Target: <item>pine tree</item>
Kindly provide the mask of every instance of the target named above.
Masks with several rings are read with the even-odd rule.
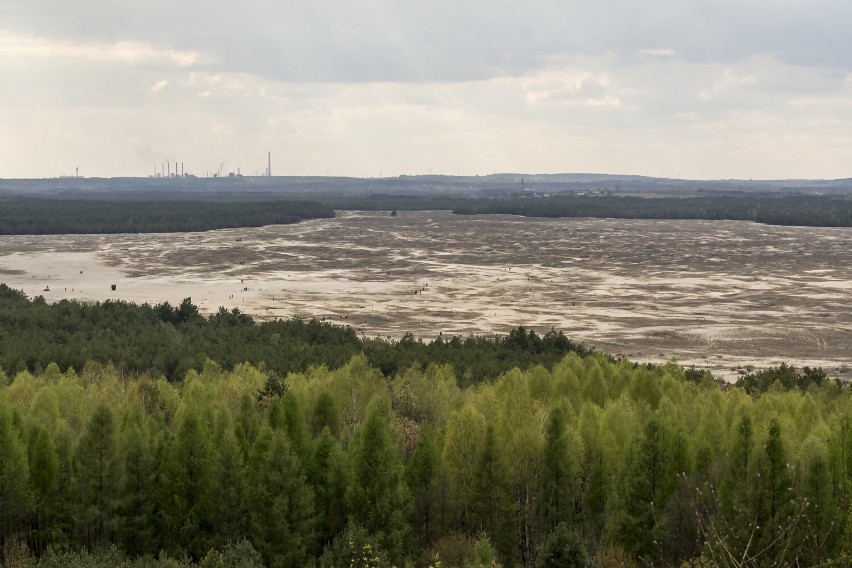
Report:
[[[584,543],[577,533],[563,523],[554,528],[548,537],[540,553],[536,564],[536,568],[586,568],[591,565],[588,556]]]

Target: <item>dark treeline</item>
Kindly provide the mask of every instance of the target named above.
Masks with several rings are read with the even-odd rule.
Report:
[[[334,211],[325,206],[311,201],[237,201],[233,202],[187,201],[120,201],[65,199],[46,199],[12,197],[0,199],[0,234],[53,234],[171,232],[202,231],[225,228],[261,226],[275,224],[290,224],[306,219],[334,217]]]
[[[279,376],[302,371],[311,366],[339,367],[356,354],[364,353],[370,364],[391,375],[414,365],[425,366],[428,362],[451,365],[464,384],[482,381],[515,367],[526,368],[536,364],[553,365],[569,352],[587,354],[588,350],[555,331],[542,336],[520,328],[500,338],[456,337],[425,342],[407,336],[398,341],[359,337],[352,329],[313,320],[305,321],[297,319],[256,322],[248,315],[223,309],[207,318],[187,298],[177,307],[166,303],[154,306],[111,301],[88,304],[65,300],[50,305],[41,296],[31,301],[21,292],[0,283],[0,368],[14,374],[26,370],[37,374],[52,362],[64,368],[81,369],[87,361],[114,364],[133,373],[146,373],[178,381],[191,369],[200,371],[208,359],[229,370],[244,362],[260,365]]]
[[[852,200],[826,196],[721,194],[698,197],[644,197],[559,195],[550,197],[498,198],[464,196],[460,194],[408,195],[372,194],[368,195],[322,194],[313,198],[307,194],[291,200],[273,200],[272,194],[262,193],[197,195],[186,193],[177,196],[146,194],[145,199],[108,192],[91,199],[68,199],[7,197],[0,200],[0,234],[33,234],[175,232],[294,223],[304,219],[334,217],[334,210],[388,211],[393,210],[451,210],[457,214],[507,214],[542,217],[583,217],[641,219],[745,220],[777,225],[852,227]]]
[[[534,217],[586,217],[632,219],[689,219],[712,220],[744,220],[773,225],[843,227],[852,227],[852,201],[846,199],[817,196],[768,196],[762,197],[741,195],[678,198],[674,197],[648,198],[612,196],[559,196],[539,198],[496,199],[468,201],[454,207],[453,212],[459,214],[510,214]]]

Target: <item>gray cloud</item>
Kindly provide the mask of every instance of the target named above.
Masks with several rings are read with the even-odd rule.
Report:
[[[246,0],[238,3],[215,0],[148,0],[0,0],[0,75],[5,83],[0,105],[0,177],[66,173],[80,162],[84,171],[109,175],[150,173],[153,162],[180,157],[197,172],[217,168],[222,159],[247,171],[262,169],[267,148],[279,156],[280,172],[367,175],[426,172],[487,173],[497,170],[536,171],[603,171],[701,177],[843,177],[852,161],[852,45],[852,3],[845,0],[780,1],[776,0],[631,0],[506,2],[477,0],[413,2],[401,0]],[[54,156],[50,171],[44,172],[44,155]]]
[[[98,0],[70,3],[64,0],[5,0],[4,25],[15,30],[68,39],[107,41],[133,40],[204,53],[214,61],[212,69],[255,73],[281,81],[462,81],[526,73],[556,54],[591,55],[613,52],[627,59],[642,49],[669,48],[685,61],[730,63],[761,54],[774,54],[780,61],[807,66],[816,65],[852,69],[848,32],[852,19],[852,3],[841,0],[815,0],[808,2],[693,0],[687,2],[618,0],[588,1],[542,0],[530,3],[475,0],[464,1],[438,0],[417,3],[394,0],[321,0],[309,2],[248,0],[238,3],[196,0],[139,2]]]

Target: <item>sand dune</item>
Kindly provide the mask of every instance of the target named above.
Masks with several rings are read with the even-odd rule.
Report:
[[[660,361],[673,357],[732,379],[744,365],[767,366],[781,362],[824,367],[843,377],[852,357],[852,235],[851,229],[776,227],[739,222],[560,219],[528,219],[506,216],[460,217],[444,212],[403,213],[393,218],[384,213],[341,212],[336,219],[310,221],[296,225],[178,234],[34,236],[4,237],[0,243],[0,281],[53,302],[66,297],[89,301],[111,299],[153,303],[191,298],[204,312],[237,308],[258,318],[318,317],[350,325],[366,335],[398,337],[409,331],[420,337],[501,333],[521,324],[542,331],[554,328],[589,345],[639,361]]]

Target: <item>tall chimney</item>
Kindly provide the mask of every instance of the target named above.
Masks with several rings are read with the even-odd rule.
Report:
[[[181,162],[181,176],[184,176],[184,164],[185,163]]]
[[[271,177],[271,151],[268,151],[268,164],[267,173],[268,177]]]

